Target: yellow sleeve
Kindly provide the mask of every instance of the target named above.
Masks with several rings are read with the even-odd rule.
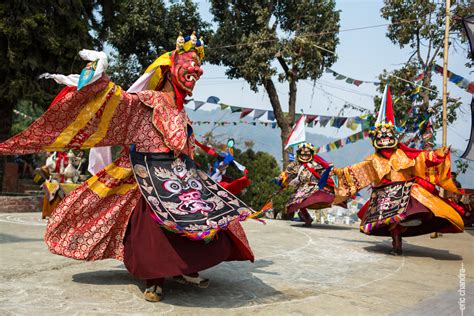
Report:
[[[415,175],[423,179],[452,192],[459,193],[459,191],[451,177],[451,163],[450,150],[444,147],[431,151],[424,151],[418,155],[415,161]]]
[[[336,177],[336,181],[335,193],[338,198],[344,199],[353,195],[362,189],[366,187],[374,182],[378,182],[379,180],[376,172],[372,165],[372,161],[365,161],[343,168],[333,168],[334,176]]]

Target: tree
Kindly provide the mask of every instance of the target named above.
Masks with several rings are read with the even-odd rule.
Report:
[[[381,84],[377,90],[382,93],[386,84],[389,83],[392,95],[395,102],[394,109],[396,118],[400,125],[404,126],[409,130],[414,127],[416,127],[426,119],[431,118],[434,131],[442,126],[442,101],[439,91],[435,85],[423,86],[423,88],[418,88],[406,82],[408,81],[413,82],[419,74],[418,64],[410,63],[399,69],[389,72],[385,70],[379,77]],[[457,118],[457,114],[456,110],[462,105],[459,99],[448,97],[447,103],[448,115],[448,123],[454,122]],[[380,106],[381,98],[377,95],[374,99],[376,111]],[[422,89],[426,90],[422,93]],[[428,101],[424,101],[427,97]]]
[[[251,149],[247,149],[246,151],[236,156],[237,161],[238,161],[247,167],[249,171],[248,176],[252,184],[248,187],[246,192],[242,195],[242,199],[256,210],[259,210],[267,201],[267,200],[275,190],[276,186],[272,182],[273,179],[279,175],[280,171],[277,162],[274,157],[267,153],[263,152],[256,152]]]
[[[99,33],[99,38],[115,49],[115,57],[110,71],[114,81],[125,87],[130,86],[138,77],[140,73],[160,55],[165,52],[174,49],[176,44],[176,39],[180,32],[185,36],[190,34],[194,31],[205,39],[210,37],[210,25],[202,20],[198,12],[196,4],[189,0],[178,2],[172,2],[168,7],[163,0],[134,0],[132,1],[121,1],[117,3],[110,9],[111,2],[103,1],[102,6],[104,14],[104,23]]]
[[[277,123],[281,130],[282,150],[284,165],[288,164],[288,157],[283,144],[290,132],[295,116],[298,80],[309,79],[316,80],[321,76],[325,68],[331,66],[337,58],[333,53],[338,43],[337,33],[339,29],[339,13],[335,8],[334,0],[304,1],[295,1],[287,0],[277,1],[259,0],[255,1],[211,0],[211,11],[217,24],[217,29],[210,43],[208,53],[210,62],[227,67],[226,73],[229,78],[243,78],[249,83],[252,90],[257,91],[259,87],[263,87],[268,94],[275,116]],[[284,113],[275,85],[275,76],[281,82],[288,83],[289,100],[288,105],[288,114]]]
[[[381,16],[391,22],[388,28],[387,36],[393,43],[397,44],[402,48],[409,47],[412,51],[405,66],[400,72],[402,72],[407,69],[414,73],[413,64],[418,68],[418,72],[424,75],[420,92],[423,101],[420,108],[420,113],[426,112],[429,108],[430,100],[437,100],[436,96],[426,87],[431,89],[432,75],[432,70],[437,58],[443,57],[443,44],[445,28],[445,1],[417,0],[419,1],[384,0],[384,5],[381,11]],[[462,17],[467,15],[472,9],[470,0],[452,0],[451,12],[452,16]],[[465,38],[458,36],[463,26],[459,21],[454,20],[450,32],[450,42],[455,43],[459,41],[464,42]],[[411,75],[413,76],[404,79],[412,81],[416,74]],[[401,21],[409,21],[409,23],[398,23]],[[451,104],[455,107],[456,103]]]
[[[432,83],[433,68],[437,59],[443,57],[443,44],[445,28],[445,1],[417,0],[419,1],[385,0],[381,13],[384,18],[391,21],[391,25],[388,27],[387,36],[393,43],[398,44],[401,48],[409,47],[412,51],[404,67],[391,73],[385,71],[380,77],[382,83],[389,81],[394,95],[400,97],[395,107],[396,115],[409,125],[420,123],[425,117],[432,116],[434,125],[433,134],[442,125],[442,100],[437,88]],[[451,47],[457,44],[466,42],[466,38],[461,35],[463,26],[459,18],[472,13],[472,5],[470,0],[451,0],[451,16],[452,16],[449,42]],[[414,107],[411,98],[412,93],[406,92],[416,88],[405,81],[413,81],[419,74],[423,76],[419,93],[422,102]],[[456,111],[461,105],[459,100],[447,96],[448,124],[454,122],[457,117]],[[376,109],[380,103],[376,97]],[[404,20],[411,21],[408,23],[398,23]],[[455,164],[464,165],[459,160]]]
[[[256,152],[249,148],[243,152],[239,148],[234,148],[234,159],[248,168],[248,177],[252,183],[246,190],[246,192],[241,194],[240,198],[255,210],[259,210],[267,201],[274,191],[278,189],[272,180],[278,176],[280,172],[278,164],[274,157],[267,153],[263,152]],[[205,170],[215,162],[216,158],[207,154],[198,152],[195,159],[200,169]],[[231,167],[226,170],[226,176],[232,179],[236,179],[243,176],[241,171]],[[285,199],[278,198],[273,201],[274,203],[275,214],[279,211],[284,210],[286,201]],[[206,143],[206,145],[212,145],[215,149],[225,150],[226,146],[224,143]]]
[[[117,58],[111,60],[112,66],[109,71],[116,82],[127,87],[138,77],[139,73],[161,53],[174,48],[176,39],[180,31],[187,35],[196,30],[200,36],[209,37],[209,25],[201,20],[195,4],[189,0],[178,2],[172,1],[170,6],[159,0],[142,0],[124,1],[102,0],[83,1],[79,0],[49,1],[18,1],[8,0],[0,3],[0,69],[2,76],[0,83],[0,140],[4,140],[9,136],[12,124],[13,109],[19,101],[25,101],[33,107],[45,108],[49,104],[61,87],[50,81],[36,79],[39,75],[46,72],[57,73],[79,73],[84,64],[77,57],[77,52],[83,48],[104,48],[106,43],[113,48]]]
[[[45,108],[60,89],[54,82],[43,80],[37,80],[38,76],[45,72],[68,73],[80,70],[83,65],[79,62],[75,62],[78,51],[82,48],[91,46],[93,41],[88,29],[88,25],[93,7],[91,2],[78,0],[60,1],[22,1],[9,0],[0,2],[0,71],[1,75],[0,82],[0,141],[5,140],[10,134],[14,109],[19,101],[28,101],[37,106]],[[0,159],[0,187],[3,180],[3,159]]]
[[[43,114],[43,110],[40,106],[36,106],[30,101],[22,100],[17,103],[15,107],[11,130],[10,131],[10,136],[15,135],[24,130],[39,117]]]

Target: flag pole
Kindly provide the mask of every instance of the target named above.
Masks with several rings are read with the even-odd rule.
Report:
[[[450,0],[446,0],[446,11],[445,36],[444,40],[443,77],[443,87],[442,104],[443,108],[442,119],[442,146],[445,147],[447,146],[447,83],[448,61],[449,35],[450,11]],[[438,232],[433,232],[430,237],[433,238],[438,238],[439,235]],[[444,191],[442,187],[440,190],[440,195],[444,197]]]
[[[447,146],[447,84],[448,62],[449,36],[450,20],[450,0],[446,0],[446,17],[445,30],[444,47],[444,51],[443,56],[444,54],[443,67],[443,93],[442,98],[443,112],[442,118],[443,122],[442,129],[442,146],[445,147]]]

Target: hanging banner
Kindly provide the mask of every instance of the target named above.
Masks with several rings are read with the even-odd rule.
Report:
[[[448,70],[447,74],[448,78],[449,81],[452,82],[464,90],[472,94],[474,94],[474,82],[468,80],[463,77],[453,73],[452,72]],[[439,65],[435,65],[434,64],[433,69],[436,73],[443,74],[443,67]]]
[[[241,119],[248,115],[249,114],[253,111],[253,109],[245,108],[244,109],[243,108],[241,112],[240,119]]]
[[[350,144],[369,137],[369,133],[367,129],[362,131],[351,135],[349,137],[343,138],[328,144],[320,147],[315,150],[315,153],[319,153],[330,152],[338,149],[343,147],[348,144]]]
[[[317,119],[317,115],[308,115],[306,121],[306,122],[308,125],[313,122]]]
[[[375,85],[379,85],[380,83],[381,82],[367,81],[354,79],[341,74],[329,68],[326,68],[325,72],[328,73],[332,74],[335,78],[337,80],[343,80],[347,83],[352,84],[358,87],[362,84],[365,83],[371,83]]]
[[[274,121],[276,119],[273,111],[268,111],[267,114],[267,119],[270,121]]]
[[[259,118],[263,116],[267,111],[265,110],[259,110],[255,109],[254,112],[253,118],[254,120]]]
[[[197,110],[205,104],[206,104],[205,102],[201,101],[196,101],[195,99],[194,104],[195,104],[194,111],[196,111]]]
[[[320,124],[321,127],[325,127],[329,122],[331,119],[331,117],[327,116],[319,116],[319,120]]]
[[[219,103],[221,110],[224,110],[228,108],[230,106],[228,105],[223,103]]]
[[[218,104],[218,103],[220,99],[218,97],[214,96],[209,96],[206,102],[207,103]]]
[[[206,104],[213,104],[218,105],[221,110],[230,109],[232,113],[240,113],[240,119],[247,117],[251,117],[255,120],[260,119],[269,121],[269,123],[276,123],[275,113],[271,110],[264,110],[247,107],[243,107],[231,105],[220,102],[218,97],[214,96],[209,96],[206,101],[192,100],[194,102],[194,106],[188,105],[188,107],[195,111],[199,109]],[[369,124],[368,118],[368,114],[363,114],[359,116],[352,117],[332,116],[328,116],[312,114],[307,114],[306,118],[308,126],[315,127],[319,121],[320,127],[324,127],[328,126],[338,128],[345,126],[354,130],[359,126],[362,126],[362,129]],[[301,113],[295,113],[295,120],[298,120],[303,114]],[[361,109],[354,106],[350,106],[351,108],[359,110]],[[349,120],[350,124],[345,123]],[[274,124],[272,125],[275,127],[278,125]],[[344,108],[348,107],[346,104]],[[363,111],[367,111],[365,108]]]
[[[231,111],[232,113],[241,112],[242,110],[242,108],[233,106],[230,106]]]
[[[470,138],[467,147],[465,151],[461,157],[466,159],[473,160],[474,160],[474,144],[473,146],[474,138],[474,127],[472,123],[474,122],[474,95],[471,100],[471,129]]]

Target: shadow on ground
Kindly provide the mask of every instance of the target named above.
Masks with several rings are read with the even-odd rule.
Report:
[[[39,238],[24,238],[8,234],[0,233],[0,244],[12,243],[23,242],[28,242],[43,241],[43,239]]]
[[[403,255],[409,257],[430,257],[436,260],[445,260],[456,261],[463,260],[463,257],[456,254],[453,254],[446,250],[439,249],[415,245],[410,244],[406,239],[403,239]],[[391,237],[386,237],[389,239],[382,241],[375,241],[352,239],[341,238],[333,237],[329,237],[332,239],[342,240],[347,242],[365,244],[371,245],[363,247],[366,251],[371,252],[383,254],[390,254],[392,248]]]
[[[312,224],[312,226],[310,227],[306,227],[302,226],[304,225],[303,223],[295,222],[293,225],[293,223],[289,226],[294,227],[298,227],[304,229],[316,229],[335,230],[357,230],[359,229],[354,227],[348,226],[343,226],[324,224]]]
[[[79,273],[72,276],[72,281],[78,283],[97,285],[121,285],[134,284],[140,287],[142,282],[130,275],[128,271],[124,269],[116,270],[102,270],[87,272]]]
[[[258,304],[284,300],[284,295],[253,275],[256,274],[279,274],[277,273],[264,270],[274,263],[270,260],[258,260],[254,263],[242,262],[226,262],[201,273],[202,277],[206,277],[211,280],[209,288],[203,289],[177,283],[170,278],[166,279],[164,287],[164,299],[163,303],[175,306],[210,308],[234,308],[252,304]],[[142,291],[144,291],[144,282],[133,277],[124,269],[118,269],[116,270],[106,270],[80,273],[73,275],[73,282],[96,285],[123,285],[134,284]]]
[[[421,257],[432,258],[436,260],[441,260],[458,261],[463,260],[463,257],[456,254],[449,253],[449,250],[436,249],[434,248],[412,245],[405,242],[403,245],[403,255],[407,257]],[[392,248],[391,243],[387,242],[380,242],[370,246],[363,247],[364,249],[370,252],[388,254]]]

